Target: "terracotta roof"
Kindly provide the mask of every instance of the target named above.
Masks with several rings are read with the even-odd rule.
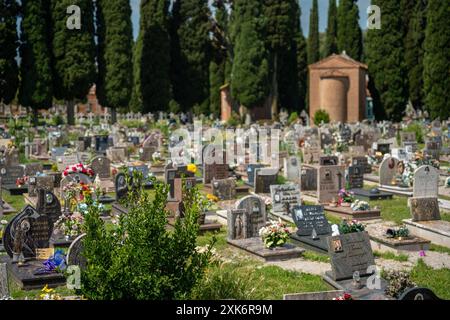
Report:
[[[357,61],[348,56],[345,51],[344,52],[338,55],[339,54],[333,54],[330,56],[322,60],[310,65],[309,68],[312,68],[319,67],[323,64],[331,60],[337,59],[353,65],[364,69],[368,69],[367,65]]]

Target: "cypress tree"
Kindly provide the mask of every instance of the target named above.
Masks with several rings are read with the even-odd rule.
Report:
[[[116,123],[116,109],[122,107],[128,107],[130,100],[133,79],[132,76],[133,69],[132,62],[132,49],[133,41],[131,15],[131,8],[128,0],[96,0],[97,7],[96,16],[98,40],[98,68],[97,95],[101,105],[111,108],[112,112],[112,123]]]
[[[308,64],[312,64],[320,60],[320,50],[319,27],[319,22],[318,1],[314,0],[310,15],[310,24],[308,42]]]
[[[133,99],[141,102],[142,110],[144,113],[163,110],[167,110],[171,97],[170,68],[170,41],[168,25],[168,16],[169,0],[149,0],[141,2],[141,10],[140,31],[135,50],[134,63],[135,76],[134,83],[135,96]]]
[[[0,3],[0,103],[8,104],[15,98],[18,84],[18,68],[16,59],[18,42],[16,21],[17,19],[17,5],[15,0],[1,0]]]
[[[178,87],[176,89],[176,98],[183,110],[188,110],[195,106],[198,106],[197,113],[204,113],[208,111],[209,107],[209,74],[210,52],[210,41],[209,37],[210,25],[209,18],[210,14],[207,0],[184,0],[179,2],[178,13],[175,22],[178,26],[177,30],[179,53],[174,54],[179,56],[179,68],[177,71],[179,79],[176,83]]]
[[[235,0],[233,10],[233,19],[232,38],[234,42],[234,61],[232,69],[231,93],[234,99],[240,102],[244,107],[249,108],[260,106],[268,96],[269,90],[269,67],[267,58],[268,54],[265,45],[264,40],[262,20],[262,8],[259,0]]]
[[[47,17],[49,6],[45,6],[49,2],[41,0],[22,0],[21,46],[20,47],[20,54],[21,58],[20,73],[21,81],[19,91],[19,101],[21,105],[31,107],[33,111],[34,125],[38,126],[38,109],[49,108],[52,106],[52,99],[53,95],[52,88],[51,49],[51,40],[48,33],[50,26]]]
[[[404,59],[402,19],[400,9],[400,3],[396,0],[373,0],[372,4],[379,6],[383,12],[381,29],[370,29],[367,33],[367,61],[369,68],[369,72],[371,79],[370,88],[373,96],[375,111],[378,118],[385,116],[391,119],[397,121],[401,120],[403,111],[407,101],[406,75],[407,76]]]
[[[227,48],[224,48],[223,44],[213,42],[212,57],[209,68],[210,84],[210,112],[219,117],[221,110],[221,96],[220,89],[225,83],[225,78],[226,66],[228,59],[228,55]],[[223,33],[227,34],[228,24],[228,12],[224,0],[215,0],[213,4],[215,11],[215,22]]]
[[[306,109],[307,96],[308,82],[308,68],[307,45],[306,40],[303,33],[300,17],[301,17],[301,8],[298,2],[296,2],[295,11],[295,16],[299,17],[297,21],[297,25],[295,29],[297,31],[295,39],[296,43],[297,78],[298,80],[298,96],[299,110],[302,110]]]
[[[359,61],[362,59],[363,48],[362,41],[362,32],[359,25],[359,10],[355,0],[340,0],[338,10],[338,20],[337,43],[339,52],[345,51],[352,58]],[[383,15],[390,13],[382,11]]]
[[[93,15],[94,9],[92,0],[52,0],[52,9],[53,41],[52,45],[53,51],[54,89],[54,95],[58,100],[67,100],[67,116],[69,125],[74,125],[74,104],[76,100],[85,101],[89,90],[96,81],[96,67],[95,62],[96,52],[96,48],[94,40],[94,24]],[[67,8],[72,5],[77,5],[80,9],[81,29],[71,29],[67,28],[67,21],[69,17],[67,13]]]
[[[405,45],[405,60],[408,72],[408,82],[409,98],[416,109],[422,108],[424,104],[423,90],[424,86],[423,79],[423,65],[424,49],[423,47],[425,39],[426,21],[426,16],[427,0],[419,0],[416,4],[409,23],[409,29],[406,36]]]
[[[450,14],[450,0],[429,0],[428,5],[426,34],[424,46],[425,50],[424,57],[424,80],[425,98],[426,106],[432,118],[440,117],[442,120],[447,119],[450,115],[450,78],[449,74],[450,68],[450,52],[449,48],[450,38],[450,29],[448,25]]]
[[[330,0],[329,3],[328,20],[328,24],[326,32],[325,50],[324,54],[326,58],[332,54],[338,53],[337,44],[337,11],[336,0]]]
[[[272,118],[277,117],[279,104],[283,107],[293,109],[297,107],[298,101],[296,61],[296,46],[295,37],[297,32],[296,27],[299,17],[295,15],[296,0],[276,1],[278,0],[265,0],[264,7],[266,23],[266,36],[268,49],[270,53],[270,69],[272,81],[271,86],[272,110]]]

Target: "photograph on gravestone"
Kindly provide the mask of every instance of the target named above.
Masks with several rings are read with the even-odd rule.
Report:
[[[375,266],[375,263],[369,236],[367,232],[358,232],[356,233],[351,233],[338,236],[332,236],[327,238],[328,244],[328,252],[330,257],[332,269],[330,276],[336,281],[352,279],[356,271],[361,277],[370,275],[370,266]]]

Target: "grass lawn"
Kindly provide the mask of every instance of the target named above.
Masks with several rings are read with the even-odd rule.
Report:
[[[403,224],[402,220],[411,218],[410,210],[407,206],[407,197],[403,197],[393,196],[393,200],[384,200],[370,201],[370,204],[373,209],[376,206],[381,209],[381,216],[383,220],[387,220],[392,221],[400,225]]]
[[[330,260],[329,256],[325,254],[321,254],[316,252],[307,250],[302,255],[302,256],[305,260],[317,262],[329,263],[330,261]]]
[[[400,262],[404,262],[408,261],[408,255],[404,254],[402,254],[396,255],[395,253],[391,252],[385,252],[373,251],[374,257],[381,258],[388,260],[392,260]]]
[[[445,269],[435,270],[428,266],[420,259],[418,263],[412,271],[411,275],[414,282],[419,286],[430,288],[436,295],[442,299],[450,300],[450,269]]]

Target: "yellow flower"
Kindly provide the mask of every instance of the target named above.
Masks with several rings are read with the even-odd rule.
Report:
[[[207,199],[214,202],[218,202],[219,200],[220,199],[216,196],[211,194],[207,194]]]
[[[197,171],[197,166],[194,164],[189,164],[187,167],[187,171],[195,174]]]
[[[48,288],[48,284],[45,285],[45,286],[41,291],[48,294],[49,293],[53,292],[55,290],[53,289]]]

